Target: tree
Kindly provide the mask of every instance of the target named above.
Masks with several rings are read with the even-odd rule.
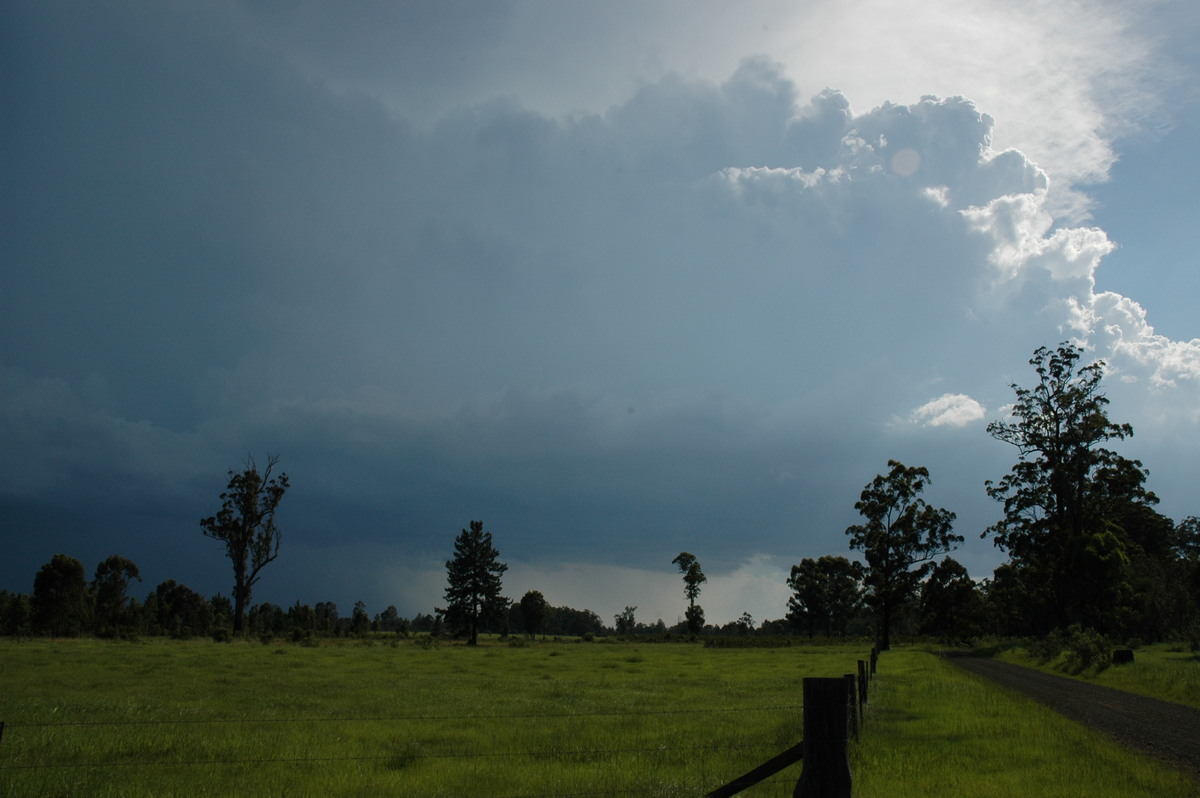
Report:
[[[700,592],[700,585],[706,582],[707,578],[703,573],[695,556],[687,552],[682,552],[671,561],[678,566],[685,584],[685,594],[689,602],[689,606],[685,614],[689,632],[694,635],[702,631],[704,626],[704,614],[702,608],[695,604]]]
[[[389,605],[386,609],[376,617],[376,620],[379,630],[385,632],[393,632],[402,634],[406,631],[407,621],[399,615],[397,608],[393,605]]]
[[[1179,523],[1175,531],[1173,546],[1183,577],[1180,581],[1185,589],[1188,603],[1187,610],[1188,615],[1192,616],[1193,634],[1200,634],[1200,619],[1195,619],[1195,613],[1200,607],[1200,518],[1189,516]]]
[[[338,609],[335,602],[318,602],[314,609],[314,630],[327,635],[335,633],[339,627],[339,620],[340,621]]]
[[[603,634],[605,630],[602,619],[594,611],[587,609],[580,610],[566,606],[552,607],[547,625],[549,629],[548,634],[585,637],[589,635],[598,635]]]
[[[245,616],[253,591],[264,567],[277,558],[280,545],[280,533],[275,522],[276,509],[290,484],[286,472],[274,478],[272,473],[279,459],[277,455],[270,455],[265,469],[260,473],[252,457],[247,460],[242,471],[228,470],[229,480],[226,491],[220,495],[222,506],[217,515],[203,519],[199,522],[205,535],[223,542],[234,569],[234,634],[241,634],[245,628]]]
[[[7,636],[15,636],[28,635],[31,630],[31,623],[33,615],[30,597],[24,594],[15,594],[5,590],[0,590],[0,634]]]
[[[526,634],[531,638],[535,637],[543,628],[550,611],[550,606],[540,591],[533,590],[527,592],[522,598],[519,603],[523,627]]]
[[[616,614],[614,617],[615,630],[617,634],[624,635],[633,634],[636,628],[635,614],[637,607],[626,605],[621,613]]]
[[[370,630],[370,618],[367,612],[365,602],[360,600],[355,603],[352,611],[351,626],[351,632],[357,636],[365,636]]]
[[[35,627],[37,631],[59,637],[79,635],[89,626],[91,614],[92,602],[82,562],[63,554],[56,554],[49,563],[42,566],[35,577],[32,599]]]
[[[866,519],[866,523],[847,528],[851,548],[862,551],[866,560],[865,581],[868,603],[875,612],[879,648],[886,651],[890,646],[890,632],[896,610],[908,598],[932,567],[932,560],[956,547],[964,539],[952,531],[955,513],[931,506],[919,495],[929,483],[929,472],[923,467],[907,467],[895,460],[888,460],[889,474],[877,476],[862,492],[854,508]]]
[[[215,635],[219,633],[220,638],[226,642],[231,640],[233,613],[233,605],[229,598],[219,593],[211,597],[209,602],[212,612],[212,629]]]
[[[964,567],[951,557],[946,557],[936,565],[922,586],[920,599],[921,611],[921,632],[935,635],[948,642],[966,641],[978,634],[983,620],[983,600],[975,584]]]
[[[860,603],[861,595],[862,566],[841,556],[826,555],[816,560],[804,558],[799,565],[793,565],[787,583],[794,593],[789,599],[787,620],[796,628],[806,628],[810,639],[819,627],[827,637],[837,633],[844,636],[850,620]]]
[[[131,579],[142,581],[137,567],[131,560],[113,554],[97,566],[92,588],[95,598],[95,610],[94,619],[96,634],[103,637],[114,637],[128,631],[133,619],[130,616],[127,593],[128,586]]]
[[[185,585],[170,579],[158,585],[154,593],[147,597],[145,610],[154,616],[149,619],[150,631],[185,639],[194,636],[208,636],[212,630],[213,605],[201,595]]]
[[[469,530],[464,529],[456,539],[454,558],[446,562],[448,584],[444,596],[447,603],[444,616],[451,627],[468,632],[468,645],[476,645],[480,626],[487,621],[499,620],[505,608],[505,602],[501,596],[501,576],[507,569],[507,565],[498,561],[499,553],[492,544],[492,533],[483,531],[483,521],[471,521]]]
[[[1026,571],[1033,581],[1046,587],[1029,620],[1031,630],[1043,632],[1075,624],[1110,632],[1133,588],[1129,585],[1132,519],[1152,537],[1161,525],[1145,521],[1157,497],[1143,487],[1147,474],[1139,461],[1123,458],[1103,445],[1110,440],[1120,440],[1133,435],[1131,425],[1111,423],[1105,410],[1109,400],[1099,391],[1105,367],[1102,360],[1080,367],[1081,348],[1065,342],[1052,352],[1041,346],[1030,361],[1039,379],[1031,389],[1012,384],[1016,397],[1009,420],[990,423],[987,430],[992,437],[1015,446],[1020,459],[999,483],[985,482],[988,495],[1004,505],[1004,518],[984,531]]]

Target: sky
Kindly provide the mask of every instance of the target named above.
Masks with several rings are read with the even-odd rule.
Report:
[[[278,511],[283,547],[254,591],[257,602],[395,606],[407,617],[440,606],[455,535],[481,519],[507,565],[505,595],[540,590],[551,604],[593,609],[606,621],[629,605],[640,622],[679,621],[687,604],[673,557],[691,551],[708,577],[699,599],[710,622],[783,617],[788,569],[805,557],[845,554],[859,492],[893,459],[931,471],[926,500],[954,512],[965,544],[952,555],[982,579],[1005,558],[982,533],[1001,513],[983,489],[1017,462],[1016,451],[985,433],[1013,399],[1012,384],[1032,384],[1032,352],[1070,340],[1105,362],[1110,417],[1136,431],[1115,449],[1144,463],[1169,518],[1200,514],[1194,492],[1200,459],[1199,109],[1200,7],[1188,0],[1017,0],[662,2],[278,2],[272,0],[12,2],[0,11],[0,588],[29,593],[36,570],[61,551],[92,570],[113,553],[140,565],[139,595],[172,578],[205,594],[230,593],[233,575],[220,543],[202,536],[198,520],[216,512],[229,469],[276,454],[292,485]]]

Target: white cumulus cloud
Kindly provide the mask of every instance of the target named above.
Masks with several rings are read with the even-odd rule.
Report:
[[[924,404],[912,411],[910,417],[911,423],[931,427],[949,426],[954,427],[964,427],[982,420],[986,414],[986,408],[976,400],[966,394],[958,393],[947,393]]]

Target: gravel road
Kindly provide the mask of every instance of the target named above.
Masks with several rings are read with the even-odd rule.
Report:
[[[958,666],[1025,694],[1065,716],[1104,734],[1133,749],[1141,751],[1200,780],[1200,709],[1133,694],[990,659],[974,657],[963,653],[950,653],[946,656]]]

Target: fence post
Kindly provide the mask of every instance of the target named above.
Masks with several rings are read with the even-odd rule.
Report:
[[[858,694],[861,715],[863,705],[867,704],[868,698],[868,686],[869,680],[867,676],[866,666],[866,662],[862,660],[857,660],[858,682],[859,689]]]
[[[844,674],[843,678],[846,684],[847,697],[848,731],[849,737],[856,740],[859,736],[860,720],[856,686],[856,674]]]
[[[848,682],[843,678],[805,678],[803,682],[804,702],[804,763],[801,776],[793,792],[794,798],[851,798],[851,780],[848,745]]]
[[[878,653],[877,648],[872,647],[870,654],[870,675],[874,676],[876,672]]]

